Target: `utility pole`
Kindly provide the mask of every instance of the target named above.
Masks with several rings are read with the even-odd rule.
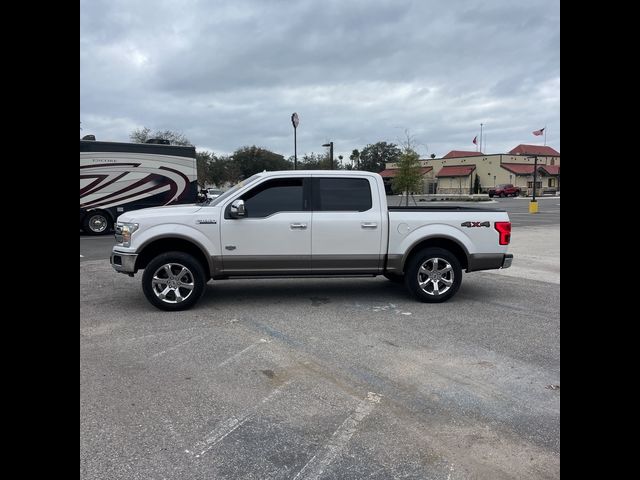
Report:
[[[330,149],[330,169],[333,170],[333,141],[330,142],[321,146],[325,147],[329,147]]]
[[[297,170],[297,127],[299,123],[299,119],[298,115],[295,111],[291,116],[291,120],[294,128],[294,170]]]

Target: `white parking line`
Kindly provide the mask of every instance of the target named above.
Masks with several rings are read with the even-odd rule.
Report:
[[[190,339],[176,345],[163,351],[157,353],[151,356],[151,358],[155,358],[173,350],[174,350],[198,338],[200,338],[201,337],[197,336]]]
[[[199,458],[230,434],[256,415],[259,408],[273,399],[276,395],[280,393],[285,386],[293,381],[289,380],[277,388],[257,404],[239,415],[231,417],[220,424],[206,436],[204,441],[198,441],[191,450],[185,450],[186,453],[197,458]],[[199,451],[199,453],[193,453]]]
[[[321,476],[325,469],[338,455],[344,448],[350,439],[356,431],[358,425],[364,418],[370,414],[376,404],[380,402],[381,395],[373,392],[369,392],[366,399],[362,400],[358,405],[354,413],[348,417],[334,433],[324,448],[322,455],[316,454],[311,459],[300,471],[293,479],[296,480],[300,478],[309,479],[317,479]]]
[[[264,343],[268,343],[268,341],[264,339],[260,339],[259,341],[247,347],[241,351],[233,355],[219,364],[218,364],[217,368],[221,367],[227,364],[236,358],[259,345]]]

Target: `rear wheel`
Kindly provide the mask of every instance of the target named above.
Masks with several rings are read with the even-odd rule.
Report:
[[[83,229],[87,234],[94,235],[103,235],[109,233],[112,227],[112,223],[109,215],[102,211],[95,211],[93,212],[89,212],[85,217],[83,221]]]
[[[145,267],[142,279],[142,287],[147,300],[159,309],[170,311],[186,310],[192,307],[203,294],[206,282],[203,268],[193,256],[182,252],[169,252],[160,255],[155,258]]]
[[[420,301],[430,303],[437,303],[446,301],[454,295],[460,286],[462,278],[462,271],[459,260],[450,251],[437,247],[430,247],[421,251],[412,257],[405,272],[405,284],[409,291]]]

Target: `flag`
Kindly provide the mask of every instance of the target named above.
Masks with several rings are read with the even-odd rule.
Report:
[[[543,133],[545,129],[546,128],[542,128],[542,129],[531,132],[536,136],[540,136],[544,134]]]
[[[475,136],[472,142],[473,144],[477,145],[477,136]]]

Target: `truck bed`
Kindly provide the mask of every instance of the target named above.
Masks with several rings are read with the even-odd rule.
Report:
[[[507,210],[501,209],[475,206],[437,205],[426,205],[424,206],[388,206],[388,211],[422,212],[504,212]]]

